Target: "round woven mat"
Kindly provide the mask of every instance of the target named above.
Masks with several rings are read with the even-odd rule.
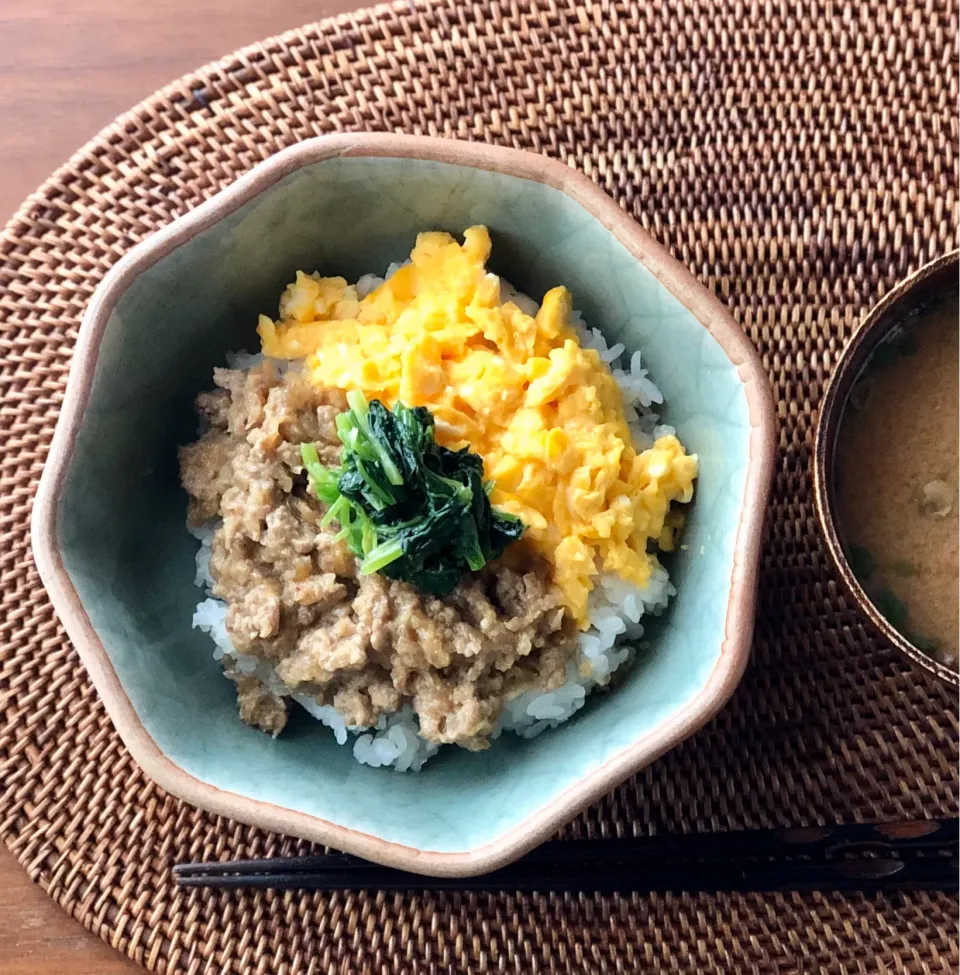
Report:
[[[710,726],[583,815],[566,833],[591,836],[946,815],[957,813],[957,702],[871,637],[845,601],[827,564],[810,501],[810,458],[814,412],[837,352],[870,302],[910,269],[957,245],[957,11],[941,2],[749,4],[684,2],[568,4],[549,0],[449,1],[432,5],[399,3],[305,28],[244,50],[161,91],[98,136],[24,203],[0,241],[0,708],[0,835],[36,880],[84,925],[149,968],[164,972],[273,973],[703,972],[946,972],[958,966],[956,898],[920,894],[578,897],[177,892],[169,870],[176,861],[291,853],[305,845],[196,811],[150,784],[123,748],[51,609],[30,558],[28,526],[32,495],[50,441],[83,308],[105,271],[133,244],[205,199],[277,149],[318,133],[354,129],[400,131],[496,142],[555,155],[586,172],[726,301],[763,355],[779,402],[780,456],[764,558],[754,660],[732,702]]]

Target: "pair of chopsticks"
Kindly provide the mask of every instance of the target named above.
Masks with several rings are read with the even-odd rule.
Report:
[[[957,818],[880,824],[854,824],[792,829],[771,829],[683,835],[548,842],[510,865],[481,876],[465,878],[428,877],[376,865],[351,855],[335,853],[312,856],[176,865],[173,872],[177,883],[182,887],[269,888],[280,890],[455,890],[467,892],[534,891],[602,893],[654,892],[754,892],[786,890],[858,891],[958,890],[958,822]]]

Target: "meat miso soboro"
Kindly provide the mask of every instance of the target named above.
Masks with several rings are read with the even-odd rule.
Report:
[[[324,511],[310,495],[301,469],[301,443],[313,443],[323,462],[338,463],[342,449],[335,422],[347,404],[342,391],[316,387],[294,372],[281,376],[269,365],[246,371],[216,370],[217,389],[200,397],[198,405],[210,428],[206,436],[181,451],[182,481],[190,497],[190,518],[195,525],[218,516],[209,566],[215,595],[228,603],[226,626],[235,649],[270,662],[283,686],[308,689],[317,704],[335,707],[350,727],[369,727],[401,707],[404,698],[415,701],[421,734],[438,744],[453,742],[472,750],[485,747],[506,698],[529,687],[559,687],[574,649],[572,621],[564,613],[561,595],[532,561],[516,569],[494,564],[463,578],[443,600],[408,583],[362,572],[360,562],[339,538],[336,527],[324,523]],[[268,732],[276,734],[287,724],[290,698],[276,693],[256,675],[227,662],[226,673],[236,684],[242,719]]]
[[[879,611],[915,646],[956,671],[960,614],[958,591],[958,465],[960,461],[960,417],[958,409],[958,301],[955,294],[904,323],[875,352],[854,389],[843,419],[837,446],[837,508],[839,527],[853,571]]]

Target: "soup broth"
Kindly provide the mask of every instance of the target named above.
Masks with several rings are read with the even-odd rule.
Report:
[[[960,624],[958,553],[958,465],[960,461],[958,298],[954,295],[903,323],[874,353],[854,387],[843,418],[837,444],[836,479],[838,526],[852,569],[875,606],[911,643],[956,671]]]

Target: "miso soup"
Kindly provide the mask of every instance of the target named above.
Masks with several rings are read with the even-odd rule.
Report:
[[[960,639],[958,540],[960,533],[958,494],[958,466],[960,458],[958,299],[952,295],[901,323],[876,350],[857,381],[844,413],[837,442],[836,487],[838,528],[852,569],[875,607],[914,645],[956,671]]]

